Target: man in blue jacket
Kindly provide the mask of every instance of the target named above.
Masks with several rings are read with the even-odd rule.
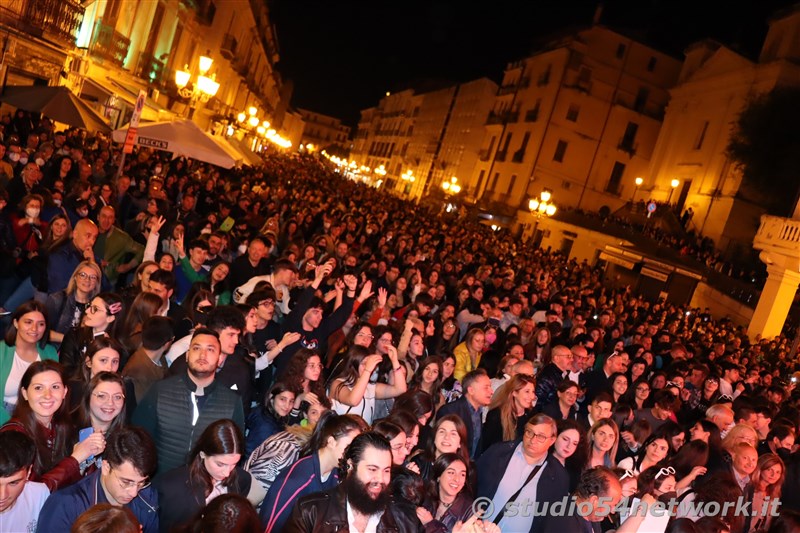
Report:
[[[131,510],[141,525],[143,533],[159,533],[157,493],[150,485],[149,477],[155,472],[157,455],[154,443],[145,430],[137,427],[130,426],[118,429],[109,436],[104,453],[101,469],[84,478],[76,484],[55,492],[49,496],[40,513],[37,531],[43,533],[70,531],[72,525],[83,512],[98,503],[108,503],[120,507],[124,506]]]
[[[557,430],[555,421],[547,415],[537,414],[528,420],[522,440],[497,443],[481,455],[476,465],[478,475],[477,492],[478,499],[492,499],[492,507],[486,511],[486,519],[495,523],[504,531],[539,533],[544,531],[542,517],[534,517],[534,505],[538,506],[538,512],[542,513],[545,502],[550,505],[569,495],[569,477],[563,465],[547,451],[556,440]]]

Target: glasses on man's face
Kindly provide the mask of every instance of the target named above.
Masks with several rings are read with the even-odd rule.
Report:
[[[92,395],[96,398],[102,403],[107,403],[111,401],[115,404],[120,404],[124,402],[125,398],[124,394],[113,394],[113,395],[103,392],[93,392]]]
[[[638,392],[649,392],[650,390],[650,388],[648,387],[637,387],[636,390]]]
[[[95,305],[91,305],[87,308],[87,312],[90,312],[89,311],[94,314],[102,311],[103,313],[108,314],[108,311],[103,307],[102,307]]]
[[[536,442],[543,443],[552,437],[551,436],[537,433],[532,430],[525,430],[525,437],[529,439],[535,440]]]
[[[87,280],[87,279],[95,282],[99,279],[97,275],[95,274],[89,274],[85,272],[79,272],[76,276],[82,280]]]
[[[270,307],[274,307],[275,303],[274,300],[266,299],[268,300],[263,300],[259,302],[259,306]]]
[[[148,477],[138,482],[120,477],[115,473],[114,475],[120,487],[124,490],[130,490],[135,488],[138,492],[150,486],[151,482]],[[110,468],[110,472],[114,472],[114,468]]]

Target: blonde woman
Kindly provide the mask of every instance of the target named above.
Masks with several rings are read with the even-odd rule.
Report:
[[[66,289],[48,295],[45,305],[52,328],[50,332],[50,342],[60,344],[64,335],[69,329],[80,325],[85,311],[92,300],[100,292],[102,276],[101,270],[95,262],[83,261],[77,267],[70,278]]]
[[[456,366],[454,372],[455,378],[460,381],[467,373],[478,368],[483,352],[485,337],[484,331],[478,328],[468,331],[463,342],[456,346],[453,352],[456,358]]]
[[[724,450],[731,454],[733,453],[733,448],[738,444],[743,442],[749,444],[755,448],[758,444],[759,441],[757,431],[750,426],[745,424],[738,424],[731,428],[730,430],[722,441],[722,446]]]
[[[481,435],[481,450],[485,451],[493,444],[504,441],[512,441],[521,438],[527,421],[533,414],[533,407],[536,401],[534,377],[522,374],[516,374],[499,389],[492,402]]]
[[[610,468],[615,467],[615,461],[619,440],[619,430],[617,425],[611,418],[604,418],[597,421],[590,430],[588,436],[588,444],[589,450],[586,468],[593,468],[597,466],[604,466]]]

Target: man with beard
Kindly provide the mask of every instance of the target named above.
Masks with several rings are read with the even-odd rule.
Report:
[[[208,328],[197,328],[194,332],[186,355],[187,371],[154,384],[137,407],[131,423],[145,428],[155,440],[158,453],[158,472],[162,473],[185,464],[186,458],[201,434],[212,422],[224,418],[232,419],[244,433],[244,417],[242,401],[236,392],[215,381],[221,350],[221,345],[218,333]]]
[[[296,533],[320,533],[332,531],[382,531],[415,532],[423,529],[412,509],[406,514],[392,500],[390,487],[392,462],[391,446],[386,438],[374,432],[368,432],[356,436],[345,451],[341,461],[340,476],[344,475],[344,481],[334,489],[302,497],[295,506],[291,517],[282,531]]]

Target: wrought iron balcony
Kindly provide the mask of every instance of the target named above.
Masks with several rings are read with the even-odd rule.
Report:
[[[74,46],[77,32],[83,20],[84,10],[80,3],[73,0],[19,0],[8,2],[0,2],[0,21],[18,29],[28,34]]]
[[[106,60],[118,66],[122,67],[127,56],[130,45],[130,40],[125,36],[114,30],[114,28],[103,23],[102,18],[96,21],[90,48],[91,54],[98,58]]]
[[[157,59],[154,56],[141,52],[136,72],[136,76],[137,76],[150,82],[151,84],[159,86],[163,84],[164,80],[163,76],[165,67],[163,62]]]

